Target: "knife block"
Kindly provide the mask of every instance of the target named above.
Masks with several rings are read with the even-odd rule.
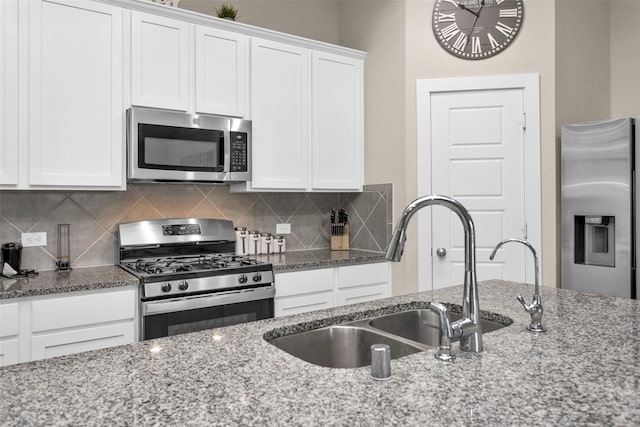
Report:
[[[331,235],[330,244],[330,249],[333,251],[340,251],[349,250],[349,228],[348,224],[344,226],[343,234],[339,235]]]

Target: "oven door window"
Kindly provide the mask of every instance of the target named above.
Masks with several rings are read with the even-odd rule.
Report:
[[[145,124],[138,124],[138,168],[186,171],[213,172],[224,172],[224,135],[223,131],[207,129],[187,128]]]
[[[273,298],[211,307],[145,316],[143,325],[144,331],[144,340],[215,328],[269,318],[273,317],[274,305]]]

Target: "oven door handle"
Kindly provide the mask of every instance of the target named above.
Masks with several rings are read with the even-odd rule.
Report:
[[[225,292],[164,300],[148,301],[142,303],[142,315],[145,316],[203,308],[219,306],[237,303],[254,301],[274,298],[275,294],[275,286],[269,286],[267,287],[251,288]]]

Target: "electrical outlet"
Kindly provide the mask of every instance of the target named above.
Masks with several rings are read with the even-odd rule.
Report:
[[[35,232],[31,233],[21,233],[21,240],[23,247],[27,247],[46,246],[47,244],[47,232]]]
[[[278,235],[291,234],[291,224],[287,223],[282,223],[284,224],[276,224],[276,234]]]

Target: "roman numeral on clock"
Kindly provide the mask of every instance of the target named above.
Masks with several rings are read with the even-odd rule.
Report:
[[[482,53],[481,43],[480,41],[480,37],[472,36],[471,39],[471,44],[472,54],[478,54]]]
[[[499,13],[499,17],[502,18],[516,18],[518,13],[517,8],[512,8],[514,9],[501,9]]]
[[[442,29],[441,33],[444,38],[448,41],[456,35],[460,31],[456,23],[454,21],[454,23]]]
[[[439,12],[438,21],[441,22],[455,22],[455,12],[453,13],[447,13]]]
[[[461,32],[457,38],[453,45],[453,48],[459,50],[463,50],[467,43],[468,38],[467,35]]]
[[[491,45],[491,49],[496,49],[499,45],[499,44],[495,39],[490,33],[487,33],[487,38],[488,38]]]
[[[497,25],[496,23],[495,29],[502,33],[505,37],[508,37],[513,30],[513,28],[508,26],[505,24],[499,21],[498,21]]]

